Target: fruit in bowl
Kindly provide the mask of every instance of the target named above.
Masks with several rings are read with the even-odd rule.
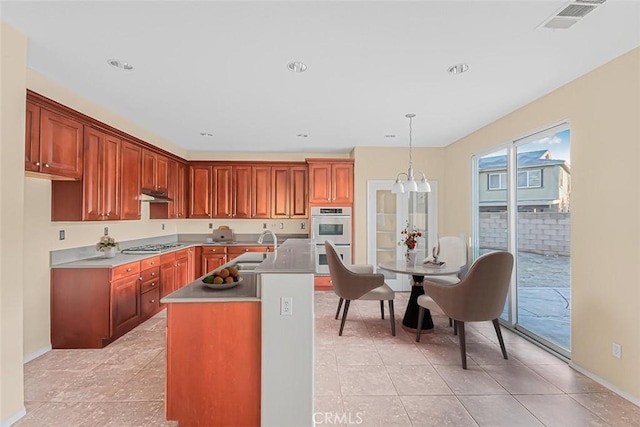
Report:
[[[213,273],[207,276],[202,279],[204,283],[209,284],[218,284],[220,285],[225,284],[229,284],[240,281],[239,270],[235,267],[227,267]]]

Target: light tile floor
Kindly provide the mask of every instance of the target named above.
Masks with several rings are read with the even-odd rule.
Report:
[[[389,320],[380,319],[379,302],[352,302],[343,337],[338,336],[339,321],[334,319],[338,299],[333,293],[317,291],[315,305],[316,325],[316,376],[315,419],[318,426],[491,426],[640,426],[640,408],[614,394],[537,347],[509,331],[503,331],[510,360],[502,359],[493,327],[489,322],[468,325],[468,371],[461,370],[458,344],[446,318],[433,309],[435,331],[423,335],[420,343],[415,343],[413,334],[402,329],[401,322],[408,293],[397,293],[396,300],[397,337],[391,337]],[[164,311],[102,350],[54,350],[25,365],[25,394],[27,413],[15,426],[177,426],[164,420],[165,315]]]

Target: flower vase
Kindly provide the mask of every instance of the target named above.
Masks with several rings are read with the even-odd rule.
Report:
[[[106,247],[102,249],[102,250],[104,254],[103,257],[106,258],[114,258],[116,255],[116,248],[114,247]]]
[[[417,255],[417,251],[414,249],[408,249],[406,252],[406,262],[408,266],[415,266]]]

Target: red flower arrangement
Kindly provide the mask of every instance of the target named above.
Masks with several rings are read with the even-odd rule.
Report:
[[[407,246],[407,252],[416,248],[418,238],[422,237],[422,232],[414,227],[409,231],[407,224],[407,227],[401,231],[402,237],[400,244],[403,244]]]

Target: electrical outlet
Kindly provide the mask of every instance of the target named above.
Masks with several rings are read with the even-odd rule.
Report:
[[[613,357],[618,358],[616,359],[621,359],[621,345],[617,343],[613,342],[612,345],[612,353]]]
[[[281,302],[280,309],[280,315],[285,316],[291,316],[292,314],[292,298],[290,297],[281,297],[280,302]]]
[[[60,230],[59,233],[59,240],[65,240],[65,230]]]
[[[106,237],[109,233],[109,229],[108,227],[104,227],[104,234]]]
[[[263,229],[266,229],[267,227],[267,223],[263,223]]]
[[[301,222],[301,228],[303,231],[306,227],[306,223],[305,222]]]
[[[280,222],[282,223],[279,223],[279,229],[284,229],[284,223]]]
[[[208,225],[209,229],[213,229],[213,223],[209,223]]]
[[[162,230],[165,230],[165,224],[162,224]]]

